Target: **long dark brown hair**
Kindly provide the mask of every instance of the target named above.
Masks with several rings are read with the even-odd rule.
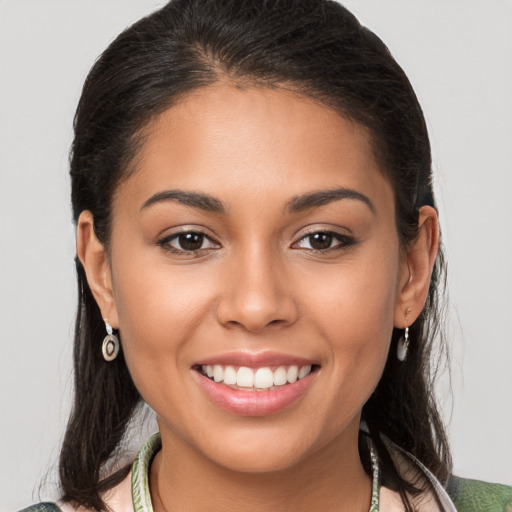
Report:
[[[164,7],[133,25],[116,38],[95,64],[87,77],[75,117],[71,160],[72,202],[75,222],[83,210],[92,211],[96,236],[109,249],[112,198],[118,184],[127,176],[144,140],[144,127],[188,92],[221,80],[230,80],[238,86],[287,87],[329,105],[345,117],[364,125],[371,134],[375,157],[394,187],[397,231],[404,248],[417,234],[419,208],[423,205],[435,206],[432,188],[431,151],[423,113],[408,79],[381,40],[338,3],[328,0],[172,0]],[[128,426],[141,402],[121,353],[113,363],[103,361],[100,346],[105,333],[100,311],[88,286],[84,270],[77,259],[78,303],[74,352],[74,403],[61,451],[60,472],[63,499],[97,510],[106,510],[100,494],[118,483],[127,472],[126,468],[105,477],[105,467],[119,451]],[[420,460],[442,483],[447,481],[452,465],[447,439],[433,393],[433,377],[437,363],[432,344],[440,339],[440,295],[444,288],[442,251],[436,261],[425,309],[410,329],[411,345],[406,363],[398,363],[395,354],[400,331],[393,332],[390,354],[378,387],[363,408],[362,416],[379,451],[387,483],[399,491],[408,510],[412,508],[407,494],[419,490],[399,475],[381,439],[382,434]]]

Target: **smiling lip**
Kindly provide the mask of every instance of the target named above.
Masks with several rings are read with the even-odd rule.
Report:
[[[194,370],[193,373],[203,391],[218,406],[224,410],[241,416],[265,416],[284,410],[300,399],[314,381],[316,375],[315,371],[303,378],[293,383],[275,387],[264,391],[247,391],[230,387],[222,383],[215,382],[199,371]],[[313,361],[298,357],[270,352],[255,354],[243,352],[234,352],[201,360],[194,365],[194,369],[207,365],[220,365],[245,366],[251,368],[286,366],[297,365],[297,366],[316,365]]]
[[[218,364],[222,365],[243,366],[252,368],[297,365],[297,366],[312,365],[316,362],[305,358],[268,351],[266,352],[254,353],[239,351],[219,355],[200,360],[194,364],[194,366],[213,365]]]

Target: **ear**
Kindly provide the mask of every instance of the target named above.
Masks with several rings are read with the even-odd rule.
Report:
[[[102,243],[98,240],[94,230],[94,219],[91,211],[83,211],[80,215],[77,227],[77,255],[85,271],[88,283],[92,293],[100,309],[103,319],[107,319],[112,327],[118,329],[118,317],[113,290],[110,266],[106,250]]]
[[[428,294],[432,272],[439,248],[439,229],[437,211],[429,206],[424,206],[419,210],[418,232],[417,236],[407,247],[401,265],[401,271],[399,287],[394,317],[394,326],[400,328],[409,327],[418,317],[423,309]]]

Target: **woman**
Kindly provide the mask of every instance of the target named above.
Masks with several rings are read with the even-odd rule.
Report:
[[[463,510],[474,510],[475,499],[504,508],[511,490],[451,479],[450,452],[429,383],[431,346],[437,329],[438,286],[442,278],[438,223],[431,183],[430,149],[423,116],[409,82],[380,41],[339,5],[329,2],[176,1],[127,30],[107,50],[88,76],[77,112],[71,165],[80,293],[75,350],[75,404],[61,452],[62,508],[122,509],[133,499],[136,509],[177,510],[290,510],[453,510],[453,502]],[[142,399],[156,411],[161,436],[149,439],[133,465],[113,469],[111,462]]]

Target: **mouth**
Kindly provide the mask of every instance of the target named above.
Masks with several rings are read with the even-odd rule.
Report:
[[[288,409],[301,401],[315,381],[320,365],[306,359],[270,353],[263,353],[258,355],[242,353],[231,353],[201,361],[191,367],[199,386],[213,404],[230,413],[243,416],[264,416],[281,412]]]
[[[254,368],[246,366],[242,366],[215,364],[204,364],[202,365],[197,365],[192,368],[203,376],[214,382],[228,387],[234,390],[260,392],[278,390],[298,382],[319,369],[319,365],[315,364],[295,365],[266,366]]]

